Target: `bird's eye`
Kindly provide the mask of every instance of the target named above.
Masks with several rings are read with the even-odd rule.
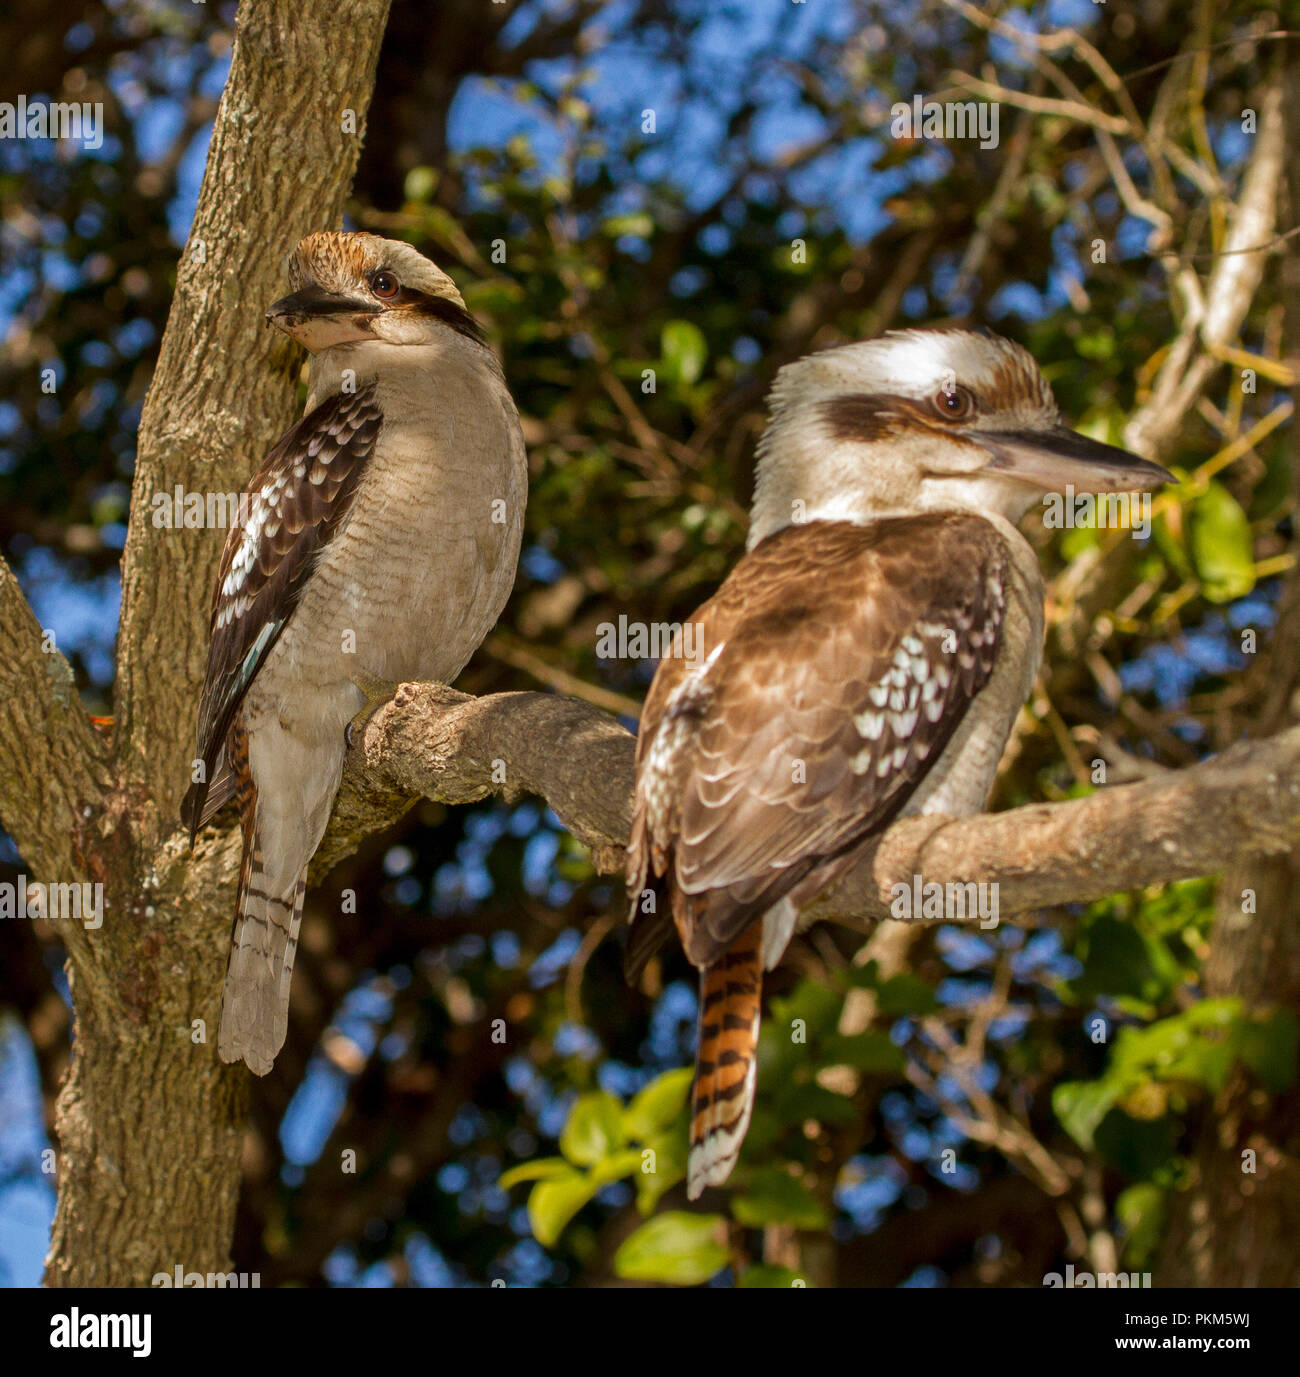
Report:
[[[370,283],[373,293],[381,299],[389,299],[396,296],[400,288],[400,284],[393,274],[385,271],[381,271],[374,274]]]
[[[940,415],[949,420],[961,420],[970,415],[974,408],[974,400],[970,392],[964,388],[954,386],[941,388],[934,400]]]

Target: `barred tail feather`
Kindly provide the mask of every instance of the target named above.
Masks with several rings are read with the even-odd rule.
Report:
[[[696,1074],[693,1091],[687,1194],[694,1201],[707,1186],[719,1185],[728,1178],[736,1161],[751,1118],[756,1084],[756,1055],[761,1006],[762,965],[761,961],[762,923],[751,924],[713,966],[702,973]]]
[[[305,868],[285,893],[278,894],[263,865],[255,798],[245,814],[245,842],[237,908],[224,986],[217,1049],[223,1061],[234,1063],[243,1060],[256,1075],[267,1075],[287,1036],[290,985],[302,916],[307,874]]]

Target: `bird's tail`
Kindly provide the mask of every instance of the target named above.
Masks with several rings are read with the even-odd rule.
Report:
[[[706,1186],[722,1184],[732,1171],[750,1121],[756,1087],[756,1056],[761,1004],[762,966],[761,957],[762,923],[755,923],[738,937],[716,963],[702,973],[696,1072],[693,1091],[687,1190],[689,1199],[697,1199]]]
[[[287,1035],[290,983],[301,922],[307,875],[306,867],[286,884],[270,876],[264,863],[256,794],[249,783],[249,797],[241,797],[244,821],[244,848],[236,912],[224,986],[217,1052],[226,1063],[243,1060],[256,1075],[267,1075]]]

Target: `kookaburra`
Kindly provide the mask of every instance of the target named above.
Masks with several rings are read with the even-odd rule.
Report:
[[[214,592],[207,672],[200,705],[196,767],[181,813],[193,835],[231,798],[242,812],[243,858],[218,1039],[220,1057],[265,1075],[286,1037],[290,983],[309,863],[324,833],[341,779],[349,723],[367,703],[366,683],[426,680],[449,682],[458,675],[499,615],[513,585],[526,499],[526,463],[519,419],[496,359],[451,279],[409,245],[362,233],[319,233],[300,241],[289,261],[292,294],[270,306],[266,318],[314,355],[305,415],[274,447],[246,489],[247,507],[227,538]]]
[[[747,1128],[753,1103],[762,973],[780,960],[804,907],[858,861],[892,819],[915,813],[969,814],[984,808],[1005,743],[1041,663],[1045,590],[1034,551],[1015,525],[1049,491],[1071,487],[1082,493],[1146,490],[1172,478],[1162,467],[1064,428],[1049,387],[1026,350],[1003,338],[959,330],[906,330],[806,357],[781,369],[769,399],[770,422],[760,441],[747,553],[694,619],[694,659],[664,658],[645,701],[637,745],[637,774],[627,874],[633,925],[625,964],[632,979],[675,926],[690,960],[702,973],[688,1176],[689,1197],[728,1178]]]

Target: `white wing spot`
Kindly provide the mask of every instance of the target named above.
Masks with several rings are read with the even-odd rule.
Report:
[[[880,712],[865,711],[854,718],[854,724],[860,736],[868,740],[878,740],[883,732],[885,720],[884,714]]]

